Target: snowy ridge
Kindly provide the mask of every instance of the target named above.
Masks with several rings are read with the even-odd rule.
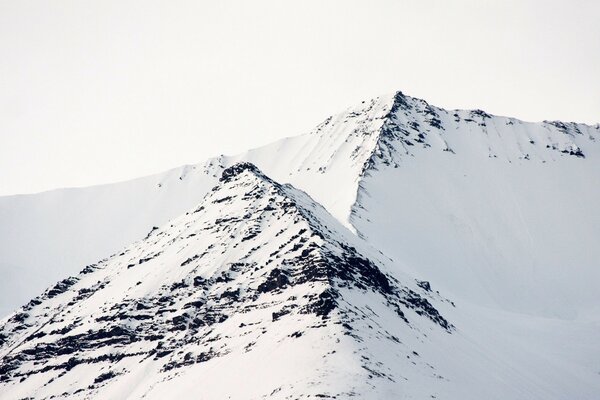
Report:
[[[184,166],[159,174],[126,182],[85,188],[57,190],[38,194],[0,197],[0,267],[6,278],[0,284],[0,315],[4,315],[62,277],[76,272],[80,265],[89,263],[121,249],[132,242],[140,239],[154,226],[161,225],[183,213],[197,203],[215,183],[223,169],[240,161],[249,161],[258,165],[277,181],[293,183],[304,190],[314,189],[313,197],[322,202],[330,212],[348,226],[347,218],[356,194],[358,174],[376,139],[376,134],[391,103],[391,96],[366,102],[326,121],[309,134],[287,139],[234,157],[221,156],[196,165]],[[332,197],[320,187],[330,187],[330,173],[340,178],[338,196]]]
[[[592,283],[599,280],[598,255],[589,239],[600,237],[600,219],[594,205],[600,197],[600,190],[595,183],[600,165],[600,125],[553,122],[529,123],[512,118],[493,116],[480,110],[445,110],[398,92],[380,132],[376,150],[365,166],[350,220],[359,235],[394,258],[400,260],[415,274],[440,283],[446,292],[473,301],[509,310],[551,316],[571,317],[589,312],[598,314],[600,299]],[[432,240],[431,232],[436,232],[436,240]]]
[[[161,225],[197,204],[218,179],[223,168],[216,161],[210,160],[196,165],[179,167],[163,173],[130,181],[84,188],[62,189],[37,194],[0,197],[0,268],[3,278],[0,282],[0,315],[5,315],[37,294],[54,282],[77,272],[80,267],[113,253],[144,237],[153,226]]]
[[[394,96],[382,96],[348,109],[341,113],[328,118],[308,134],[282,140],[267,146],[251,150],[238,156],[222,158],[225,165],[242,161],[253,162],[277,181],[288,182],[310,194],[315,200],[321,204],[335,217],[349,228],[353,229],[349,219],[350,211],[355,200],[359,182],[367,161],[372,157],[377,148],[381,131],[394,104]],[[331,188],[335,183],[336,189],[336,196],[331,196]]]
[[[198,202],[214,184],[223,169],[237,162],[248,161],[257,165],[278,182],[288,182],[308,193],[349,229],[357,231],[358,216],[367,192],[362,182],[378,169],[401,166],[410,168],[418,162],[426,169],[437,168],[442,163],[467,163],[480,165],[527,164],[538,171],[538,164],[558,164],[546,168],[547,172],[536,173],[536,177],[552,175],[554,167],[562,171],[564,164],[572,164],[569,160],[586,161],[579,166],[568,165],[574,175],[589,175],[598,162],[600,126],[558,122],[528,123],[511,118],[492,116],[480,110],[445,110],[399,92],[394,95],[372,99],[329,118],[308,134],[290,138],[231,157],[221,156],[196,165],[182,167],[160,174],[127,182],[86,188],[57,190],[38,194],[0,197],[0,267],[6,278],[0,285],[0,312],[5,314],[63,276],[75,273],[79,265],[90,263],[139,239],[153,226],[160,225],[184,212]],[[331,195],[331,187],[336,187],[336,196]],[[390,183],[397,181],[398,177],[391,177]],[[364,236],[365,227],[357,232]]]
[[[137,398],[183,397],[189,393],[208,398],[320,398],[567,399],[598,399],[600,394],[600,329],[600,263],[600,213],[596,212],[600,195],[600,125],[555,122],[529,123],[476,110],[445,110],[399,92],[364,102],[326,120],[309,134],[290,138],[235,156],[220,156],[207,162],[120,184],[0,198],[0,268],[6,278],[0,282],[0,304],[6,312],[62,279],[23,308],[5,318],[0,337],[0,397]],[[112,252],[116,254],[65,280],[79,268]],[[8,290],[23,284],[16,295]]]
[[[596,142],[600,137],[600,124],[592,125],[571,122],[545,121],[538,123],[526,122],[513,118],[491,115],[482,110],[447,110],[431,105],[424,100],[407,96],[397,91],[390,111],[382,127],[375,155],[387,163],[394,163],[391,157],[401,155],[415,156],[417,149],[428,148],[446,151],[455,154],[454,147],[459,151],[478,152],[480,157],[499,158],[509,162],[521,160],[555,161],[564,155],[585,158],[586,148],[596,155],[598,151]],[[472,142],[475,146],[465,146],[465,142]]]
[[[379,390],[401,378],[395,367],[415,355],[404,340],[426,336],[431,331],[450,332],[455,328],[430,304],[446,301],[431,291],[429,284],[408,279],[405,284],[382,272],[386,259],[353,236],[308,196],[290,186],[281,186],[263,175],[254,165],[238,163],[224,171],[220,184],[211,191],[198,207],[162,228],[153,229],[146,239],[107,259],[87,267],[78,275],[60,282],[4,321],[0,331],[0,396],[7,398],[60,396],[64,398],[120,398],[127,397],[161,398],[185,385],[185,396],[196,395],[238,398],[258,397],[281,398],[308,396],[363,396],[370,386]],[[230,369],[251,367],[263,374],[260,385],[253,381],[234,387],[222,387],[209,376],[230,374]],[[369,361],[381,346],[397,351],[394,364]],[[319,368],[298,369],[296,365],[299,350],[313,361],[317,356]],[[272,348],[291,356],[272,364]],[[282,370],[289,372],[278,379],[267,379]],[[371,324],[378,326],[373,331],[362,327]],[[189,387],[191,375],[196,389]],[[358,346],[367,340],[369,347]]]

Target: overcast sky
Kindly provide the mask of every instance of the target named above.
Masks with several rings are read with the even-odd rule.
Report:
[[[398,90],[447,108],[481,108],[489,112],[529,120],[558,119],[591,123],[600,122],[600,0],[532,1],[433,0],[309,1],[123,1],[54,1],[0,0],[0,194],[35,192],[58,187],[87,185],[133,178],[224,153],[229,155],[284,137],[304,133],[329,115],[364,99]]]

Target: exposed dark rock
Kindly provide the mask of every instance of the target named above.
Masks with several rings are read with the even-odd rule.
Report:
[[[330,314],[337,306],[337,299],[339,295],[337,292],[332,289],[328,289],[319,294],[317,299],[308,304],[306,308],[306,312],[315,314],[323,318],[327,318]]]
[[[236,176],[246,171],[250,171],[257,175],[264,176],[262,173],[254,164],[246,162],[242,162],[234,165],[224,170],[220,179],[220,182],[228,182]]]
[[[213,203],[215,204],[222,203],[228,201],[229,201],[233,198],[230,196],[226,196],[226,197],[219,199],[214,200]]]
[[[103,373],[96,378],[95,377],[94,383],[96,384],[101,383],[105,381],[109,380],[119,375],[112,371],[107,371],[109,372]]]
[[[200,276],[197,276],[193,278],[193,286],[196,287],[204,286],[207,284],[207,280]]]
[[[190,257],[180,264],[181,267],[185,266],[198,259],[199,257],[200,259],[200,255],[195,255],[191,257]]]
[[[145,239],[148,239],[155,231],[159,229],[158,227],[154,226],[152,228],[146,236]]]
[[[417,285],[425,290],[429,292],[431,291],[431,287],[429,282],[427,281],[418,281],[417,279]]]
[[[277,268],[274,268],[270,273],[266,281],[260,284],[257,289],[259,293],[264,293],[272,291],[278,289],[282,289],[286,287],[289,283],[289,278],[284,272]]]
[[[63,280],[57,283],[57,284],[45,293],[48,298],[52,298],[66,291],[78,281],[78,279],[74,277],[70,277],[68,278]]]
[[[452,330],[453,326],[444,318],[440,315],[438,311],[430,304],[428,300],[420,296],[416,293],[410,290],[407,290],[406,295],[399,301],[408,307],[413,309],[417,314],[426,316],[433,321],[448,331]]]
[[[234,301],[238,300],[240,295],[240,288],[233,290],[227,290],[221,294],[220,298],[223,299],[230,299]]]

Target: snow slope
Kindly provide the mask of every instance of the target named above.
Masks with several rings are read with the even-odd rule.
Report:
[[[150,229],[178,216],[197,203],[216,181],[222,169],[238,161],[247,160],[259,165],[280,182],[292,182],[305,190],[313,189],[319,200],[339,219],[347,222],[350,209],[355,199],[359,174],[377,138],[373,133],[381,127],[386,110],[391,105],[389,97],[366,102],[326,121],[309,134],[287,139],[236,157],[221,156],[193,166],[185,166],[160,174],[130,181],[93,187],[55,190],[38,194],[0,197],[0,270],[4,279],[0,280],[0,315],[5,315],[63,277],[77,272],[81,266],[118,251],[135,240],[143,238]],[[328,193],[333,174],[341,179],[336,196],[332,197]]]
[[[411,390],[423,393],[419,386],[409,387],[407,381],[431,382],[427,391],[434,391],[439,380],[431,360],[418,356],[414,349],[429,335],[440,337],[451,335],[454,328],[431,304],[450,303],[423,284],[401,274],[389,275],[389,260],[347,230],[306,194],[268,179],[252,164],[242,163],[226,169],[219,183],[198,206],[149,235],[121,253],[86,267],[79,275],[65,279],[0,324],[0,397],[4,399],[29,398],[165,398],[269,398],[397,396]],[[225,375],[236,382],[228,385]]]
[[[592,315],[600,318],[600,292],[596,287],[600,279],[600,252],[596,244],[600,238],[600,214],[596,211],[600,196],[600,126],[556,122],[528,123],[509,118],[489,115],[482,111],[448,111],[429,105],[423,101],[398,94],[392,111],[380,133],[378,145],[360,182],[360,188],[351,219],[353,225],[369,242],[405,264],[415,275],[436,281],[447,294],[473,302],[510,311],[570,319]]]
[[[595,205],[600,197],[597,172],[600,168],[600,126],[555,122],[532,123],[487,114],[480,110],[445,110],[400,93],[364,102],[328,119],[308,134],[287,139],[232,157],[221,156],[201,164],[179,168],[163,174],[122,183],[88,188],[58,190],[34,195],[0,197],[0,269],[4,278],[0,284],[0,314],[5,314],[64,276],[75,273],[81,266],[118,250],[197,203],[216,180],[223,168],[240,161],[251,161],[279,182],[288,182],[307,192],[343,224],[366,238],[417,275],[436,281],[452,296],[507,310],[567,318],[600,313],[600,293],[592,287],[600,279],[599,252],[595,244],[600,236],[600,216]]]
[[[225,169],[218,183],[199,204],[120,253],[84,268],[79,275],[62,280],[0,323],[0,397],[4,399],[31,398],[199,398],[214,399],[283,398],[532,399],[595,399],[600,394],[598,321],[572,321],[517,314],[470,303],[449,301],[428,282],[412,279],[399,265],[345,227],[308,195],[288,185],[281,185],[266,176],[252,164],[241,163]]]
[[[60,283],[4,319],[0,348],[0,398],[45,397],[65,392],[72,398],[162,398],[195,393],[201,398],[310,398],[316,395],[367,398],[522,399],[600,399],[600,247],[599,179],[600,163],[600,126],[550,121],[531,123],[474,110],[445,110],[399,92],[364,102],[326,120],[311,132],[230,157],[225,156],[129,182],[78,189],[64,189],[33,195],[0,197],[0,313],[5,315],[62,279]],[[74,279],[63,279],[94,262]],[[317,259],[302,256],[305,249]],[[233,375],[236,385],[224,383]]]
[[[88,264],[119,250],[131,243],[144,237],[153,226],[161,225],[195,205],[215,183],[222,170],[213,160],[206,163],[174,169],[165,173],[120,183],[83,188],[55,190],[38,194],[0,197],[0,269],[2,276],[0,280],[0,315],[5,315],[37,294],[51,284],[79,270],[82,265]]]

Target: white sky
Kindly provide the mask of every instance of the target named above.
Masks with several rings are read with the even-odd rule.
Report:
[[[592,123],[600,122],[600,0],[532,1],[432,0],[312,1],[105,1],[56,1],[0,0],[0,194],[32,192],[58,187],[87,185],[126,179],[160,171],[223,153],[232,154],[284,137],[305,133],[327,116],[364,99],[400,90],[446,108],[481,108],[489,112],[531,120],[558,119]]]

